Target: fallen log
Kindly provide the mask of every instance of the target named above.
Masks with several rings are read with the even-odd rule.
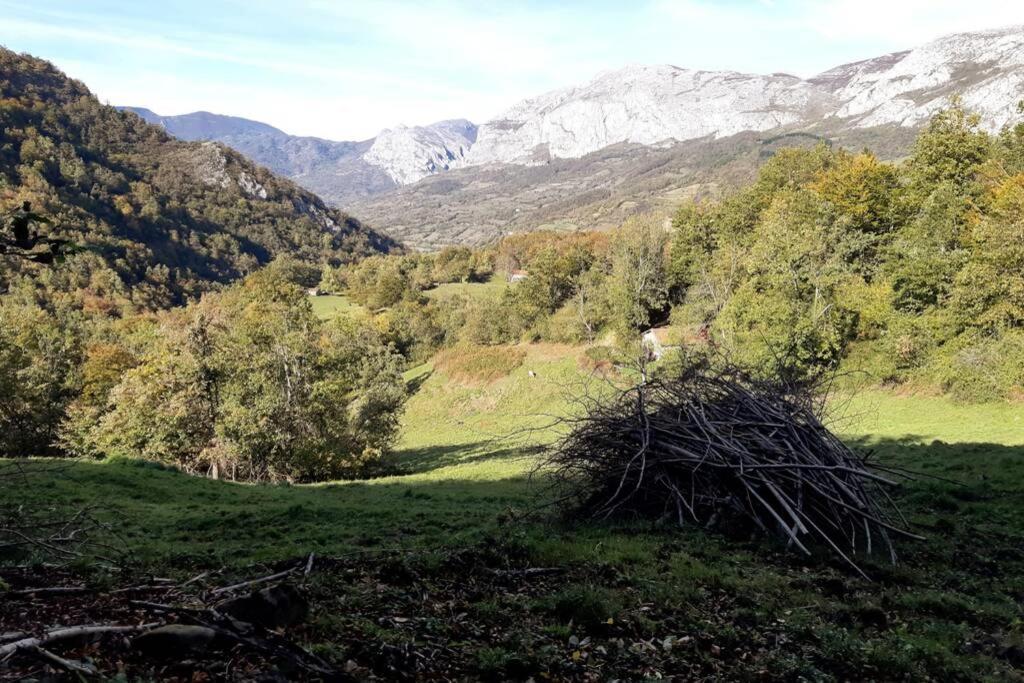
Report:
[[[65,640],[78,637],[101,635],[115,633],[129,633],[136,632],[157,626],[159,623],[148,623],[139,625],[86,625],[53,629],[37,637],[27,637],[0,646],[0,660],[7,658],[20,650],[46,646]]]

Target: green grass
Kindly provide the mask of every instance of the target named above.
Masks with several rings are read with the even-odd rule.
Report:
[[[366,310],[360,305],[351,301],[344,295],[324,295],[309,298],[312,305],[314,314],[323,320],[329,320],[339,316],[364,312]]]
[[[367,481],[293,487],[244,485],[204,480],[131,461],[78,463],[56,476],[30,469],[27,485],[0,490],[0,503],[76,507],[92,505],[119,528],[142,563],[171,573],[292,558],[311,552],[346,557],[370,577],[361,583],[327,574],[315,588],[325,609],[309,639],[327,649],[341,633],[357,633],[368,642],[411,642],[444,628],[468,670],[494,679],[550,671],[570,680],[590,674],[631,680],[690,671],[694,678],[760,679],[764,670],[777,680],[1006,680],[1024,645],[1024,409],[1016,404],[965,406],[937,397],[909,397],[876,390],[837,402],[835,427],[847,441],[875,450],[880,460],[932,475],[909,482],[898,496],[912,523],[930,541],[900,544],[901,562],[894,567],[878,558],[863,561],[874,582],[861,580],[825,556],[802,558],[772,543],[639,525],[565,527],[546,515],[510,522],[543,498],[527,476],[536,461],[532,448],[552,440],[551,418],[569,409],[569,394],[598,388],[580,375],[578,348],[530,345],[521,366],[493,382],[474,386],[454,381],[428,363],[405,374],[411,390],[395,462],[406,474]],[[465,574],[488,564],[564,568],[564,575],[509,586],[480,575],[464,595]],[[444,611],[468,613],[481,630],[466,632],[464,619],[437,625],[438,616],[409,590],[411,584],[462,605]],[[386,549],[430,551],[427,555],[400,556],[401,569],[379,570],[359,558]],[[379,616],[399,612],[420,617],[401,627],[382,627]],[[465,565],[458,552],[477,558]],[[640,643],[657,642],[652,652]]]
[[[478,298],[495,298],[510,286],[503,274],[497,274],[488,281],[483,283],[445,283],[425,292],[429,298],[439,299],[463,296],[473,299]]]
[[[926,444],[939,440],[955,443],[989,443],[1005,445],[1024,445],[1024,404],[1006,402],[977,405],[958,404],[945,397],[923,396],[904,396],[886,391],[876,390],[864,392],[852,399],[838,397],[834,411],[835,427],[841,433],[871,440],[894,439],[911,443]]]

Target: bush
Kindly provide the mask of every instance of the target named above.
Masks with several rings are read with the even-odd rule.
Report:
[[[487,298],[473,301],[466,304],[464,325],[459,335],[462,341],[472,344],[486,345],[511,343],[519,341],[525,326],[516,306],[512,305],[507,296],[499,298]]]
[[[1002,400],[1019,396],[1024,383],[1024,331],[1012,331],[999,336],[985,336],[978,333],[965,333],[945,346],[929,368],[940,386],[956,400],[964,402],[982,402]]]
[[[315,481],[362,473],[379,464],[394,440],[405,395],[400,356],[371,329],[344,317],[325,324],[313,315],[307,296],[297,287],[256,275],[237,286],[164,317],[148,347],[129,363],[117,353],[92,354],[93,363],[110,367],[90,369],[90,376],[105,377],[99,370],[123,370],[120,380],[109,392],[105,401],[80,405],[83,418],[70,421],[65,443],[79,453],[144,458],[178,466],[187,472],[242,480]]]

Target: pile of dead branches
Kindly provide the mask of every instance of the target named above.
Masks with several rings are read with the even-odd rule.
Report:
[[[892,536],[917,537],[906,531],[906,522],[887,490],[903,474],[869,463],[867,458],[851,450],[823,425],[806,391],[752,379],[738,370],[694,366],[672,377],[649,380],[589,405],[582,416],[568,421],[568,433],[552,451],[543,468],[553,475],[562,497],[576,516],[593,519],[633,517],[712,527],[729,522],[751,525],[810,555],[813,546],[826,547],[856,570],[855,555],[883,550],[895,561]]]

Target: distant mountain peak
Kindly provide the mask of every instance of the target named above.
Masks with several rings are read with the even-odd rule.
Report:
[[[428,126],[400,127],[383,130],[363,157],[365,161],[381,168],[399,185],[413,183],[431,174],[450,169],[463,161],[476,140],[477,126],[464,119],[437,122]]]
[[[222,115],[204,111],[198,111],[182,115],[162,116],[144,107],[121,106],[117,108],[135,113],[149,123],[162,126],[172,135],[181,139],[190,141],[203,140],[216,140],[233,136],[254,134],[287,137],[286,133],[268,124],[240,117]]]

